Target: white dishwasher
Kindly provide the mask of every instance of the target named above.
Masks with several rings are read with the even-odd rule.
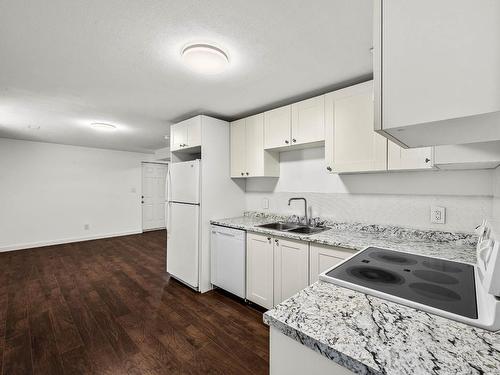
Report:
[[[246,231],[215,225],[211,225],[211,283],[216,286],[242,298],[246,298]]]

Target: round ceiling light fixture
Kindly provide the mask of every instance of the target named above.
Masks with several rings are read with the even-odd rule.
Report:
[[[101,123],[92,123],[91,126],[93,129],[101,131],[114,131],[116,130],[116,126],[112,125],[113,124]]]
[[[229,57],[223,50],[210,44],[197,43],[195,44],[191,44],[183,48],[182,55],[183,60],[189,68],[198,73],[210,75],[222,73],[229,65]]]

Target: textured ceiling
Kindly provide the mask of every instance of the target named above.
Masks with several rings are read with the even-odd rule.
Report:
[[[367,78],[371,75],[372,2],[368,0],[251,0],[176,0],[44,0],[0,0],[0,137],[33,140],[95,147],[148,152],[165,146],[170,124],[195,114],[204,113],[225,119],[232,119]],[[186,43],[199,41],[214,42],[227,50],[231,60],[230,68],[221,75],[206,77],[191,73],[180,62],[180,50]],[[100,133],[89,128],[89,123],[99,121],[115,124],[119,129],[112,133]]]

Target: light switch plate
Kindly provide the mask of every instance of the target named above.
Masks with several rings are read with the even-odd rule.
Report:
[[[263,198],[262,201],[262,208],[265,209],[269,209],[269,199],[267,198]]]
[[[446,209],[445,207],[435,206],[431,206],[430,215],[430,217],[431,223],[440,224],[445,224]]]

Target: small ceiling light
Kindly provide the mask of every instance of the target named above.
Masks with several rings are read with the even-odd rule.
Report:
[[[92,123],[91,126],[93,129],[101,131],[112,131],[116,130],[116,126],[110,124],[104,123]]]
[[[210,75],[220,73],[226,69],[229,63],[228,55],[220,48],[207,44],[192,44],[185,47],[182,51],[182,56],[184,61],[189,68],[198,73]]]

